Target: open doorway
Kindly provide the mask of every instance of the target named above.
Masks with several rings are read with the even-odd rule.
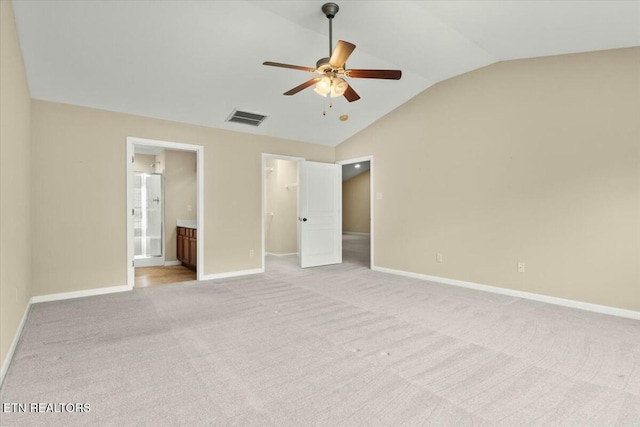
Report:
[[[262,161],[262,182],[263,242],[263,267],[265,271],[275,264],[289,265],[293,268],[299,264],[300,224],[298,220],[299,194],[299,176],[300,158],[275,155],[263,154]]]
[[[342,263],[341,214],[341,181],[342,169],[338,164],[307,161],[302,158],[289,157],[262,153],[262,235],[263,271],[270,270],[277,264],[285,268],[309,268]],[[271,263],[268,267],[267,257]],[[286,259],[280,262],[275,259]],[[282,242],[286,238],[286,245]]]
[[[373,160],[372,156],[343,161],[337,163],[342,165],[342,224],[343,236],[342,249],[344,262],[364,266],[370,269],[373,264],[373,224],[372,193],[373,189],[372,176],[372,166]]]
[[[184,144],[133,138],[127,138],[127,197],[128,287],[144,287],[197,280],[202,275],[198,268],[202,263],[202,167],[203,147]]]

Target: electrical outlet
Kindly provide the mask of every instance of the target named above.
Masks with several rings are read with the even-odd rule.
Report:
[[[192,212],[192,205],[190,204],[187,205],[187,210],[188,212]]]
[[[249,252],[249,256],[252,257],[254,257],[254,251],[252,248]]]
[[[441,253],[437,253],[436,256],[436,262],[439,263],[443,263],[443,254]]]
[[[517,265],[517,271],[520,273],[524,273],[525,271],[525,263],[523,262],[518,262]]]

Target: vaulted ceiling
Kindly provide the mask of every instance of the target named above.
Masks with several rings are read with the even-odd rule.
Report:
[[[333,21],[333,41],[345,40],[358,45],[348,61],[349,68],[402,69],[402,80],[349,79],[361,99],[351,104],[341,97],[333,100],[332,107],[310,88],[290,97],[281,95],[311,77],[304,71],[262,66],[262,62],[271,61],[314,67],[318,59],[329,55],[328,21],[320,9],[325,1],[14,1],[14,8],[31,94],[33,98],[283,138],[335,146],[437,82],[500,61],[635,46],[640,46],[640,1],[336,1],[341,8]],[[225,121],[234,108],[269,115],[258,128]],[[344,113],[350,117],[346,122],[338,119]]]

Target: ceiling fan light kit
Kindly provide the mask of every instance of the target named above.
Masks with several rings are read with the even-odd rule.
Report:
[[[333,98],[337,97],[342,96],[348,87],[348,83],[344,79],[336,77],[331,77],[325,76],[316,83],[314,91],[325,98],[328,95]]]
[[[401,70],[345,69],[346,62],[356,46],[340,39],[333,50],[332,31],[332,21],[339,10],[339,6],[334,3],[325,3],[321,9],[329,21],[329,57],[318,59],[315,68],[265,61],[263,65],[300,70],[320,74],[322,77],[316,77],[309,80],[284,93],[288,96],[293,95],[311,86],[315,86],[314,91],[321,96],[333,98],[343,96],[351,103],[361,98],[344,78],[361,78],[378,79],[399,80],[402,74]]]

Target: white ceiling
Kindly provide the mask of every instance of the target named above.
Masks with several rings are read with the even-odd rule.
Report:
[[[335,146],[437,82],[503,60],[636,46],[640,46],[640,1],[337,1],[341,9],[333,21],[334,43],[342,39],[358,45],[348,62],[348,68],[402,69],[401,81],[350,79],[350,83],[363,99],[349,104],[344,98],[335,99],[326,116],[322,115],[324,100],[309,88],[292,97],[281,94],[314,76],[302,71],[262,66],[262,62],[271,61],[313,67],[318,59],[329,55],[328,21],[321,11],[322,1],[14,1],[14,9],[32,98],[59,102],[264,135]],[[234,108],[269,115],[259,128],[224,121]],[[351,117],[345,123],[337,120],[342,113]]]

